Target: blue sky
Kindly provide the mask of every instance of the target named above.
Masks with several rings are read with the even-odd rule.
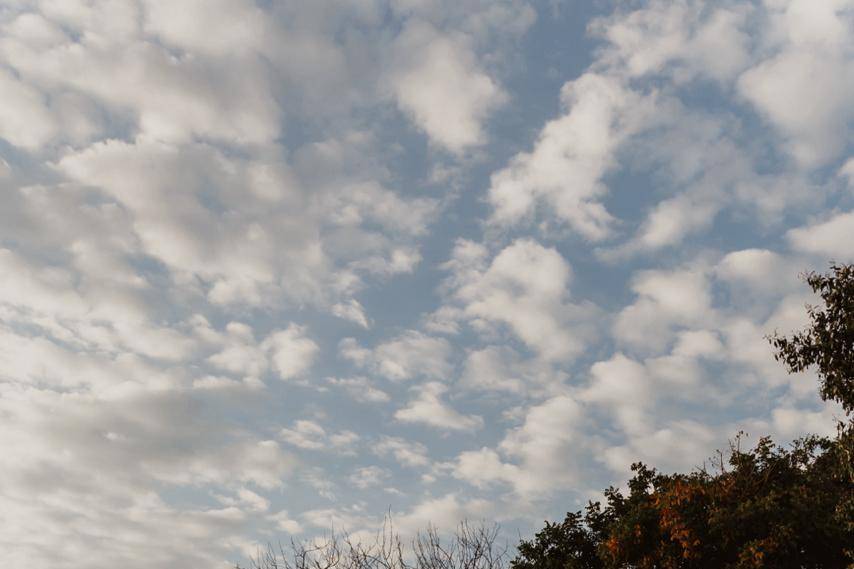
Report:
[[[809,297],[798,273],[854,259],[854,106],[854,5],[851,1],[665,2],[426,0],[319,1],[185,0],[12,0],[0,5],[0,418],[0,558],[27,567],[226,567],[269,539],[308,538],[331,528],[370,535],[390,510],[405,536],[431,522],[448,529],[464,518],[497,520],[512,539],[624,482],[631,462],[645,460],[665,470],[695,468],[740,430],[785,441],[807,432],[832,433],[839,409],[818,400],[814,378],[787,376],[762,336],[802,326]]]

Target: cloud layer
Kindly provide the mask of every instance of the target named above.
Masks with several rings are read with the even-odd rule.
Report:
[[[625,480],[629,463],[644,459],[665,470],[695,467],[739,430],[787,439],[808,432],[831,432],[836,409],[817,400],[814,377],[789,377],[774,360],[764,334],[801,327],[808,297],[797,273],[854,260],[854,166],[852,132],[854,5],[851,1],[641,2],[604,12],[598,2],[544,6],[519,0],[303,2],[112,0],[21,0],[0,9],[0,413],[0,556],[13,566],[73,568],[230,567],[270,539],[312,536],[327,529],[372,531],[391,507],[403,532],[487,516],[523,533]]]

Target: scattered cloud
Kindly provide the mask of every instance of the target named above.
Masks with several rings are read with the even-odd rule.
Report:
[[[787,237],[793,248],[800,251],[833,259],[846,263],[853,253],[848,242],[854,228],[854,212],[837,213],[825,221],[813,223],[806,226],[792,229],[787,232]]]
[[[396,411],[394,416],[397,420],[408,423],[420,423],[444,430],[470,431],[483,427],[483,419],[477,416],[464,415],[455,410],[442,400],[442,396],[447,390],[446,386],[437,382],[430,382],[421,385],[417,389],[418,395],[407,406]]]
[[[294,422],[291,428],[280,429],[279,436],[282,440],[295,447],[307,450],[316,450],[335,451],[347,453],[356,453],[354,448],[361,439],[357,433],[347,430],[329,433],[318,423],[312,420],[302,419]]]
[[[377,456],[384,457],[389,456],[405,467],[421,467],[429,465],[430,461],[427,447],[421,443],[415,441],[411,441],[398,437],[384,435],[372,445],[372,450]]]
[[[446,282],[452,300],[460,304],[461,314],[474,328],[486,328],[497,325],[506,325],[520,341],[547,360],[566,360],[578,354],[583,346],[581,330],[590,331],[589,322],[597,312],[591,304],[575,304],[569,301],[569,285],[572,275],[570,266],[556,249],[545,247],[532,239],[520,239],[510,244],[490,259],[488,250],[482,245],[468,241],[458,241],[450,259],[444,266],[451,273]]]
[[[392,475],[386,470],[377,466],[369,466],[357,469],[353,474],[351,474],[349,479],[352,485],[362,490],[373,487],[381,486]]]
[[[343,357],[351,361],[358,366],[370,369],[382,377],[395,381],[411,380],[416,377],[441,380],[446,379],[451,375],[453,369],[450,361],[451,347],[447,340],[427,335],[418,331],[411,330],[378,345],[372,350],[359,347],[353,339],[345,339],[339,346],[339,351]]]
[[[408,535],[430,522],[448,528],[463,518],[495,518],[524,533],[559,504],[570,510],[604,486],[621,484],[631,463],[642,459],[664,470],[695,467],[741,429],[786,440],[808,432],[830,433],[839,409],[818,399],[814,375],[786,375],[764,336],[804,326],[804,304],[816,301],[796,275],[854,256],[852,124],[852,5],[851,0],[736,2],[650,0],[608,7],[581,1],[570,12],[523,0],[254,2],[250,0],[46,0],[8,3],[0,13],[0,197],[0,447],[1,557],[10,565],[84,569],[219,566],[256,553],[258,542],[281,532],[311,538],[333,525],[365,536],[377,530],[392,501],[398,527]]]
[[[483,143],[485,138],[483,123],[492,110],[507,98],[498,85],[480,68],[465,36],[443,34],[425,22],[413,18],[401,32],[392,46],[395,61],[388,81],[397,103],[428,136],[430,140],[451,152],[460,153],[470,146]]]

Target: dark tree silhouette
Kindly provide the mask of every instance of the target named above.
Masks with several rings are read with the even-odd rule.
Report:
[[[854,542],[852,527],[851,479],[843,467],[844,451],[840,442],[812,437],[795,442],[790,450],[774,446],[769,439],[762,439],[754,449],[745,452],[733,447],[728,463],[720,465],[715,473],[700,471],[689,474],[663,475],[641,464],[634,465],[628,496],[613,488],[606,491],[606,504],[590,503],[585,513],[569,513],[562,524],[548,524],[533,540],[520,543],[518,555],[511,563],[511,569],[690,568],[842,568],[852,561],[848,549]]]
[[[786,364],[790,372],[800,372],[811,366],[817,366],[821,383],[820,391],[823,398],[838,401],[849,415],[854,411],[854,265],[839,265],[833,264],[829,274],[808,273],[805,279],[809,286],[822,298],[824,306],[808,306],[807,309],[811,324],[807,329],[788,338],[776,333],[769,339],[777,350],[775,357]]]
[[[850,419],[854,406],[854,265],[832,265],[829,274],[807,273],[806,282],[823,299],[823,306],[807,306],[811,326],[789,338],[774,334],[769,339],[790,372],[799,372],[813,365],[818,368],[821,398],[839,402],[846,411],[847,422],[839,421],[836,439],[811,436],[796,441],[787,449],[775,445],[764,437],[753,450],[741,451],[739,437],[731,446],[728,461],[721,454],[715,469],[683,474],[663,475],[640,463],[634,465],[627,496],[612,487],[605,492],[605,504],[590,503],[584,512],[570,512],[562,523],[548,523],[531,541],[522,541],[510,569],[697,568],[762,568],[807,569],[854,567],[854,422]]]
[[[822,399],[838,401],[846,412],[835,438],[807,436],[784,448],[763,437],[753,449],[742,450],[740,433],[725,456],[722,452],[712,466],[686,474],[663,474],[640,463],[634,464],[627,495],[612,487],[604,492],[604,503],[590,502],[584,511],[569,512],[562,523],[549,523],[530,540],[522,541],[509,569],[823,569],[854,568],[854,344],[854,265],[832,265],[829,274],[806,274],[806,282],[823,299],[823,306],[807,306],[811,326],[789,338],[776,333],[768,339],[776,349],[776,355],[793,373],[817,366]],[[462,524],[450,542],[443,542],[434,528],[422,534],[406,547],[388,525],[371,544],[333,538],[318,545],[295,544],[290,553],[270,548],[254,559],[250,569],[504,569],[504,549],[496,548],[497,528]]]

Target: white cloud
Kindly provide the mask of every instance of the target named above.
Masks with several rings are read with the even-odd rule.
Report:
[[[410,115],[414,123],[426,133],[431,141],[454,153],[461,153],[468,147],[484,142],[483,124],[489,113],[505,100],[503,90],[481,69],[465,35],[442,33],[426,21],[411,19],[392,45],[394,63],[388,81],[399,107]]]
[[[444,380],[451,372],[451,367],[448,361],[450,353],[450,347],[447,341],[441,338],[434,338],[414,331],[410,331],[395,339],[380,345],[375,349],[374,354],[378,371],[384,376],[396,380],[403,380],[418,376]]]
[[[535,358],[523,360],[515,350],[506,346],[488,346],[482,349],[471,351],[467,356],[458,386],[468,389],[490,392],[498,392],[503,391],[518,395],[548,392],[558,388],[565,378],[563,374],[547,363]]]
[[[127,218],[123,230],[130,233],[122,253],[145,253],[165,264],[178,280],[189,281],[215,305],[256,305],[288,301],[320,305],[363,326],[370,320],[352,294],[364,286],[363,276],[382,278],[413,270],[421,256],[412,241],[424,232],[437,213],[436,200],[425,198],[404,199],[374,182],[354,185],[350,178],[365,176],[364,167],[357,165],[372,142],[356,137],[352,140],[329,140],[302,153],[313,163],[293,166],[282,158],[283,148],[272,147],[251,160],[227,154],[209,144],[172,144],[110,140],[64,155],[56,165],[61,172],[82,185],[97,187]],[[311,180],[306,170],[328,172],[334,167],[345,170],[321,180]],[[304,189],[304,182],[318,186],[311,194]]]
[[[854,93],[851,79],[854,75],[854,64],[850,58],[852,22],[845,12],[850,9],[850,2],[843,0],[818,3],[799,0],[788,3],[769,6],[767,28],[771,52],[740,77],[738,87],[742,95],[749,101],[786,136],[785,145],[799,162],[808,166],[818,166],[838,156],[845,148],[846,140],[850,140],[849,124],[854,117],[848,102]],[[816,104],[816,93],[820,93],[821,104]]]
[[[480,350],[472,351],[467,357],[460,382],[462,386],[474,389],[505,391],[516,393],[524,392],[525,388],[524,378],[520,377],[518,355],[508,348],[503,349],[493,346]]]
[[[640,175],[640,187],[649,182],[662,197],[653,205],[645,206],[643,215],[632,237],[617,247],[597,251],[604,260],[617,261],[637,253],[651,253],[666,247],[672,247],[713,228],[731,211],[748,211],[763,224],[779,223],[783,211],[788,207],[808,203],[804,195],[801,181],[794,172],[768,174],[759,172],[755,161],[760,159],[753,148],[745,148],[740,138],[742,125],[734,117],[691,105],[676,93],[660,93],[645,128],[623,144],[621,153],[629,164],[633,175]]]
[[[416,532],[423,531],[429,524],[433,524],[437,527],[451,528],[456,526],[462,520],[473,520],[486,519],[495,513],[495,504],[488,500],[475,498],[469,499],[462,498],[455,494],[448,494],[439,498],[429,497],[419,503],[404,514],[395,518],[395,527],[400,529],[403,534],[409,536],[414,536]]]
[[[447,392],[447,386],[437,382],[427,382],[416,388],[418,396],[405,407],[395,412],[394,417],[400,421],[410,423],[419,423],[444,430],[472,431],[483,427],[483,419],[478,416],[461,414],[442,400],[442,396]]]
[[[263,10],[248,1],[215,0],[211,1],[192,0],[180,5],[163,0],[145,0],[145,17],[144,24],[146,31],[163,39],[171,45],[194,51],[217,56],[226,56],[231,53],[262,49],[264,40],[269,41],[270,30]]]
[[[372,452],[381,457],[392,456],[400,465],[408,467],[422,467],[430,464],[430,460],[427,448],[421,443],[414,441],[410,441],[399,437],[383,436],[371,446]]]
[[[317,344],[305,335],[305,328],[292,323],[287,329],[272,333],[264,342],[264,348],[271,351],[273,366],[282,380],[288,380],[298,377],[310,368],[318,354],[319,348]]]
[[[302,533],[304,531],[299,522],[291,518],[291,517],[287,510],[281,510],[268,518],[274,523],[276,528],[280,531],[286,532],[287,534],[294,535]]]
[[[714,219],[720,208],[720,204],[715,199],[683,193],[675,197],[659,202],[649,214],[639,231],[637,238],[633,245],[642,249],[649,249],[653,250],[679,242],[687,235],[712,226]]]
[[[343,188],[340,192],[330,195],[328,203],[323,206],[329,213],[327,220],[335,225],[344,226],[359,225],[366,222],[378,223],[388,230],[413,235],[421,235],[425,233],[429,224],[437,214],[438,206],[437,200],[429,198],[421,198],[405,200],[393,192],[382,187],[375,183],[362,183]]]
[[[476,451],[466,451],[460,454],[454,467],[454,476],[478,487],[482,487],[497,482],[510,483],[522,474],[518,466],[503,462],[500,456],[495,450],[484,447]]]
[[[360,508],[350,507],[343,507],[339,508],[322,508],[309,510],[302,513],[301,518],[308,525],[326,531],[331,528],[345,532],[354,537],[358,535],[364,535],[363,530],[367,528],[374,531],[376,524],[376,520],[365,514]]]
[[[519,239],[501,251],[489,262],[485,248],[472,242],[460,241],[455,247],[452,259],[444,266],[452,272],[447,285],[456,301],[460,303],[465,316],[475,326],[504,324],[526,345],[547,360],[565,360],[577,355],[582,348],[582,331],[590,332],[589,323],[596,311],[589,305],[579,305],[569,302],[570,267],[557,250],[544,247],[531,239]]]
[[[86,151],[65,156],[57,166],[78,182],[99,187],[133,215],[133,228],[146,252],[163,262],[177,273],[189,272],[211,282],[210,299],[217,303],[237,302],[237,296],[244,296],[244,302],[259,303],[265,289],[276,285],[276,274],[287,260],[299,263],[303,273],[316,271],[319,263],[306,232],[309,228],[305,223],[292,226],[277,224],[268,204],[264,204],[268,218],[251,202],[245,202],[245,182],[234,176],[247,165],[231,162],[212,147],[201,145],[181,147],[156,143],[129,144],[117,141],[109,141],[92,146]],[[205,196],[214,196],[223,206],[232,202],[237,210],[245,208],[243,216],[231,216],[230,222],[222,218],[220,212],[206,202]],[[297,197],[292,189],[289,197],[278,200],[278,207],[292,207]],[[289,245],[286,249],[274,250],[277,237]],[[293,273],[294,285],[309,276]],[[155,170],[149,166],[153,163],[159,164]],[[199,168],[207,163],[205,171]]]
[[[375,466],[370,466],[357,469],[350,475],[349,479],[352,485],[362,490],[382,485],[390,477],[390,473],[385,469]]]
[[[345,390],[350,397],[357,401],[372,403],[386,403],[391,399],[388,393],[376,387],[368,378],[361,376],[346,378],[328,378],[327,380],[330,384]]]
[[[132,115],[139,133],[146,138],[175,142],[187,141],[195,137],[210,137],[232,142],[264,143],[272,141],[279,132],[280,113],[262,65],[257,59],[236,60],[229,65],[220,65],[200,57],[177,59],[161,46],[143,40],[136,28],[125,37],[111,37],[91,32],[78,43],[68,37],[65,42],[45,49],[8,37],[0,46],[8,63],[27,79],[50,88],[74,90],[101,104]],[[155,79],[159,88],[153,91],[141,90],[137,87]],[[116,30],[116,20],[106,22],[101,30]],[[228,87],[220,91],[214,85]],[[81,25],[78,34],[86,29]],[[100,18],[107,12],[98,12]]]
[[[485,487],[496,483],[509,484],[517,496],[527,502],[543,498],[561,489],[565,490],[578,483],[589,441],[585,440],[581,427],[585,421],[583,407],[569,395],[558,395],[525,410],[523,424],[508,431],[496,450],[484,447],[476,451],[465,451],[458,456],[453,467],[453,475],[478,487]]]
[[[584,443],[580,429],[583,419],[583,409],[572,397],[559,395],[529,409],[521,426],[510,431],[498,447],[504,454],[518,461],[520,469],[517,476],[510,480],[516,492],[523,496],[540,495],[578,482],[579,464],[572,458],[583,449]]]
[[[629,345],[641,348],[662,349],[670,340],[674,327],[699,323],[711,317],[711,294],[705,270],[701,268],[689,268],[673,271],[644,271],[634,277],[632,287],[638,298],[634,303],[620,311],[614,323],[613,331],[616,338]]]
[[[634,281],[632,289],[637,293],[655,303],[665,314],[687,318],[697,318],[705,314],[710,304],[711,299],[704,272],[700,270],[667,271],[650,271],[641,273]]]
[[[6,71],[0,70],[0,90],[3,94],[4,103],[0,112],[0,135],[12,144],[26,148],[38,148],[53,138],[58,130],[57,122],[48,108],[44,96],[36,90],[17,79]]]
[[[190,356],[196,347],[195,342],[174,329],[151,322],[146,316],[147,304],[138,290],[130,290],[122,284],[105,289],[73,286],[77,279],[77,272],[61,266],[45,265],[27,259],[8,249],[0,249],[0,265],[5,269],[0,277],[3,285],[0,301],[11,309],[23,321],[29,320],[59,340],[90,349],[96,347],[113,353],[124,350],[155,358],[174,361]]]
[[[286,442],[298,448],[309,450],[324,450],[331,451],[336,450],[351,453],[355,452],[354,446],[359,442],[359,435],[351,431],[341,431],[329,433],[317,422],[303,419],[295,421],[291,428],[284,428],[280,430],[279,437]]]
[[[353,339],[344,339],[339,346],[339,353],[360,367],[368,367],[383,377],[396,381],[410,380],[417,377],[422,378],[445,380],[451,375],[453,368],[449,360],[451,353],[451,347],[447,340],[430,336],[414,330],[410,330],[390,340],[381,343],[372,350],[360,347]]]
[[[646,415],[652,394],[652,384],[643,365],[618,352],[611,359],[595,363],[590,370],[592,380],[590,384],[579,396],[580,400],[601,404],[612,408],[623,429],[627,432],[645,431],[647,421]]]
[[[250,509],[258,511],[265,511],[269,509],[270,505],[269,500],[245,487],[238,488],[237,497],[241,503],[247,505]]]
[[[667,426],[654,431],[646,431],[632,438],[629,445],[610,447],[604,451],[603,460],[614,472],[626,473],[632,463],[642,461],[655,466],[663,472],[670,472],[698,467],[710,456],[717,443],[720,447],[727,435],[721,436],[712,429],[696,421],[685,420],[672,422]]]
[[[316,343],[308,337],[306,327],[291,323],[285,330],[273,330],[261,341],[257,341],[252,326],[239,322],[231,322],[226,325],[224,334],[214,330],[200,314],[193,318],[193,333],[207,345],[216,349],[215,353],[206,358],[206,362],[218,370],[247,378],[259,378],[269,370],[273,370],[280,379],[287,380],[298,378],[310,368],[316,359],[319,349]]]
[[[232,373],[258,377],[265,371],[268,365],[267,358],[260,346],[256,344],[252,330],[249,326],[241,323],[233,322],[227,325],[228,341],[222,350],[209,357],[207,361],[220,370],[224,370]]]
[[[842,262],[846,262],[854,257],[854,241],[851,237],[854,233],[854,212],[847,212],[834,215],[825,221],[790,230],[786,236],[794,249],[804,252],[823,256]]]
[[[784,291],[798,284],[797,276],[787,261],[782,255],[766,249],[746,249],[729,253],[720,261],[715,269],[717,277],[733,284],[742,284],[753,290],[764,292]]]
[[[805,432],[812,433],[822,436],[833,437],[837,433],[836,426],[843,414],[840,408],[836,405],[831,404],[818,411],[806,410],[788,407],[780,407],[772,411],[772,424],[777,436],[792,439],[799,437]]]
[[[599,251],[603,259],[613,260],[675,244],[715,226],[721,212],[753,210],[761,216],[762,223],[779,224],[786,209],[810,205],[803,188],[809,181],[798,177],[843,155],[849,138],[851,66],[850,18],[845,17],[846,1],[817,4],[808,2],[750,5],[726,2],[711,8],[702,2],[649,2],[644,5],[621,8],[592,22],[588,31],[603,41],[589,69],[562,87],[563,114],[545,124],[531,150],[519,153],[492,175],[489,197],[493,223],[500,227],[527,225],[549,236],[564,223],[589,241],[618,237],[633,220],[617,220],[604,206],[612,197],[609,185],[613,179],[622,192],[625,178],[640,176],[639,191],[649,182],[663,199],[647,213],[634,237],[616,248]],[[768,132],[759,145],[788,151],[798,159],[784,175],[765,174],[767,156],[744,135],[750,119],[731,110],[746,100],[784,136]],[[728,103],[727,110],[712,109],[695,98],[697,88]]]
[[[798,160],[807,165],[820,164],[837,155],[843,149],[847,123],[851,118],[845,102],[850,96],[851,63],[849,58],[851,21],[845,15],[847,0],[818,3],[798,1],[760,6],[726,3],[710,8],[701,2],[651,2],[648,6],[598,19],[592,26],[593,33],[608,40],[599,61],[633,78],[666,75],[678,86],[699,76],[708,76],[724,84],[736,84],[740,93],[785,134],[787,146]],[[812,96],[818,91],[822,93],[822,104],[814,106]]]
[[[546,124],[531,152],[520,153],[511,160],[509,166],[492,175],[489,198],[494,209],[492,221],[499,224],[512,224],[531,217],[540,206],[590,240],[601,240],[610,235],[613,218],[599,201],[607,191],[601,179],[616,164],[615,153],[619,145],[643,120],[648,103],[624,86],[618,78],[588,72],[578,79],[565,84],[561,91],[561,100],[567,111],[564,115]]]
[[[438,334],[454,335],[460,333],[459,322],[464,317],[460,308],[452,306],[442,306],[424,319],[424,327],[427,331]]]
[[[170,559],[210,565],[228,549],[241,543],[236,533],[248,514],[236,506],[222,510],[169,506],[151,488],[160,485],[210,487],[253,485],[265,489],[278,488],[293,466],[293,461],[274,441],[261,439],[230,426],[213,412],[214,394],[203,396],[183,391],[144,388],[114,381],[114,386],[99,396],[71,392],[63,393],[4,382],[0,406],[8,422],[2,434],[4,486],[16,489],[0,498],[5,512],[14,512],[15,524],[3,524],[3,532],[21,544],[6,550],[12,558],[39,560],[50,545],[69,559],[80,560],[87,541],[69,538],[69,531],[81,531],[85,535],[111,535],[96,557],[82,566],[99,567],[124,560],[163,563]],[[69,519],[56,519],[57,508],[85,519],[85,529]],[[148,537],[159,540],[156,559],[146,555]],[[253,512],[260,502],[246,507]],[[188,542],[200,545],[186,550]]]
[[[369,328],[369,323],[363,307],[356,299],[349,299],[347,302],[334,304],[331,308],[332,314],[340,318],[354,322],[363,328]]]
[[[620,11],[613,15],[597,19],[591,26],[593,33],[608,40],[601,57],[608,65],[624,69],[627,74],[633,77],[669,72],[678,81],[684,81],[694,75],[708,75],[720,81],[731,79],[748,63],[750,39],[745,29],[747,18],[751,11],[750,6],[728,5],[709,7],[700,2],[677,2],[654,1],[630,12]]]
[[[854,66],[844,59],[819,53],[813,54],[794,51],[781,54],[756,66],[743,76],[740,82],[741,90],[748,99],[779,128],[789,135],[788,145],[793,155],[801,162],[807,165],[818,165],[838,155],[843,149],[848,131],[846,126],[852,119],[847,102],[853,94],[850,79],[854,73]],[[814,104],[814,97],[817,90],[823,93],[821,105]]]
[[[851,2],[839,0],[750,3],[657,0],[617,9],[587,26],[597,48],[590,54],[563,51],[586,47],[544,20],[532,41],[520,41],[537,17],[525,0],[254,2],[250,0],[42,0],[7,2],[0,12],[0,87],[5,105],[0,114],[0,384],[1,557],[10,565],[63,567],[216,567],[257,552],[256,540],[335,527],[374,532],[382,513],[361,495],[391,491],[406,533],[432,522],[448,529],[463,517],[525,518],[618,481],[629,463],[642,458],[661,468],[691,468],[740,428],[787,438],[809,430],[831,433],[835,407],[818,403],[814,376],[787,376],[763,335],[802,327],[808,295],[795,273],[850,257],[850,147]],[[511,156],[479,187],[491,157]],[[320,351],[338,344],[337,358]]]

